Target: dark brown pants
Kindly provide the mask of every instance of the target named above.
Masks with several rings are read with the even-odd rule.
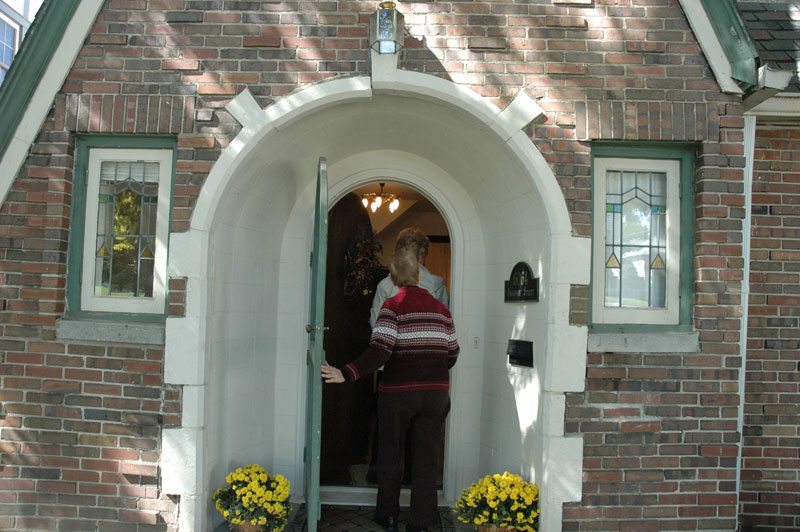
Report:
[[[376,518],[398,517],[399,511],[399,499],[402,477],[402,456],[406,438],[410,438],[412,471],[411,508],[409,524],[424,528],[438,526],[437,497],[436,483],[438,468],[438,459],[445,419],[450,409],[449,391],[444,390],[431,390],[395,393],[380,393],[378,400],[378,489]]]

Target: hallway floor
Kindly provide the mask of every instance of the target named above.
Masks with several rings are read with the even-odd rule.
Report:
[[[379,532],[383,529],[373,521],[374,513],[374,507],[345,506],[335,505],[322,505],[321,518],[318,524],[318,532],[359,531]],[[455,514],[451,508],[441,507],[439,511],[440,517],[440,527],[428,529],[431,532],[459,532],[473,529],[457,520]],[[284,531],[288,532],[306,532],[307,528],[305,520],[305,507],[300,507],[297,512],[292,522]],[[408,508],[401,508],[399,530],[403,532],[408,519]]]

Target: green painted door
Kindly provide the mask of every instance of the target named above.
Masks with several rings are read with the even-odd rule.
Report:
[[[306,439],[304,456],[305,464],[304,489],[308,532],[316,532],[321,511],[320,496],[320,454],[322,384],[320,369],[325,357],[323,347],[326,261],[327,251],[328,215],[327,164],[325,157],[320,157],[318,166],[313,244],[311,260],[311,280],[309,310],[309,322],[306,328],[309,338],[307,357]]]

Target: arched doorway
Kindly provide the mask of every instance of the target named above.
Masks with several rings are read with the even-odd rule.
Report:
[[[184,385],[184,427],[164,430],[164,447],[179,448],[182,460],[162,464],[164,491],[181,495],[182,515],[191,521],[185,530],[204,530],[208,520],[217,518],[205,502],[219,479],[231,466],[256,460],[291,478],[295,493],[302,493],[303,414],[306,310],[314,168],[320,154],[328,158],[331,203],[358,186],[387,178],[422,191],[444,216],[452,233],[452,291],[459,296],[451,305],[464,350],[453,375],[453,407],[448,422],[448,451],[444,469],[445,500],[455,500],[460,489],[485,472],[519,471],[541,485],[545,514],[541,530],[559,530],[561,502],[580,497],[581,441],[563,436],[564,392],[583,389],[587,331],[568,325],[570,283],[588,283],[588,241],[573,237],[562,194],[548,165],[521,129],[534,115],[523,95],[502,112],[460,86],[423,74],[395,71],[390,90],[385,79],[372,90],[369,78],[352,78],[321,83],[282,100],[265,111],[245,92],[228,107],[245,128],[215,164],[195,209],[190,232],[173,235],[170,242],[170,275],[187,277],[187,314],[167,321],[165,382]],[[539,303],[509,306],[502,301],[502,283],[516,262],[526,260],[542,281]],[[533,340],[538,360],[531,370],[508,367],[505,352],[510,337]]]
[[[388,274],[388,262],[393,253],[397,236],[404,228],[413,227],[427,235],[430,242],[425,266],[430,272],[443,278],[449,295],[451,270],[449,229],[444,218],[425,196],[412,188],[397,183],[381,182],[360,186],[340,199],[329,209],[325,317],[329,329],[325,335],[325,357],[330,364],[340,367],[359,355],[368,346],[370,334],[370,317],[377,283]],[[374,387],[378,375],[371,375],[354,383],[323,387],[321,465],[320,479],[326,494],[338,488],[376,488],[374,466],[377,452],[375,436],[376,424],[376,397]],[[380,207],[369,208],[369,199],[382,194],[386,199]],[[443,480],[444,439],[439,467],[439,487]],[[344,495],[338,492],[333,499],[339,501]],[[361,501],[360,496],[352,496],[351,502]],[[397,205],[389,206],[390,199],[397,199]],[[407,474],[403,481],[408,485],[410,481]]]

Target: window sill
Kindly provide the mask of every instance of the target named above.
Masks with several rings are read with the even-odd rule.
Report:
[[[149,323],[126,323],[110,321],[67,319],[62,319],[57,322],[56,334],[58,340],[75,340],[132,344],[163,345],[165,340],[165,328],[163,324]]]
[[[699,351],[699,334],[695,332],[654,332],[650,333],[588,333],[588,352],[646,353],[693,353]]]

